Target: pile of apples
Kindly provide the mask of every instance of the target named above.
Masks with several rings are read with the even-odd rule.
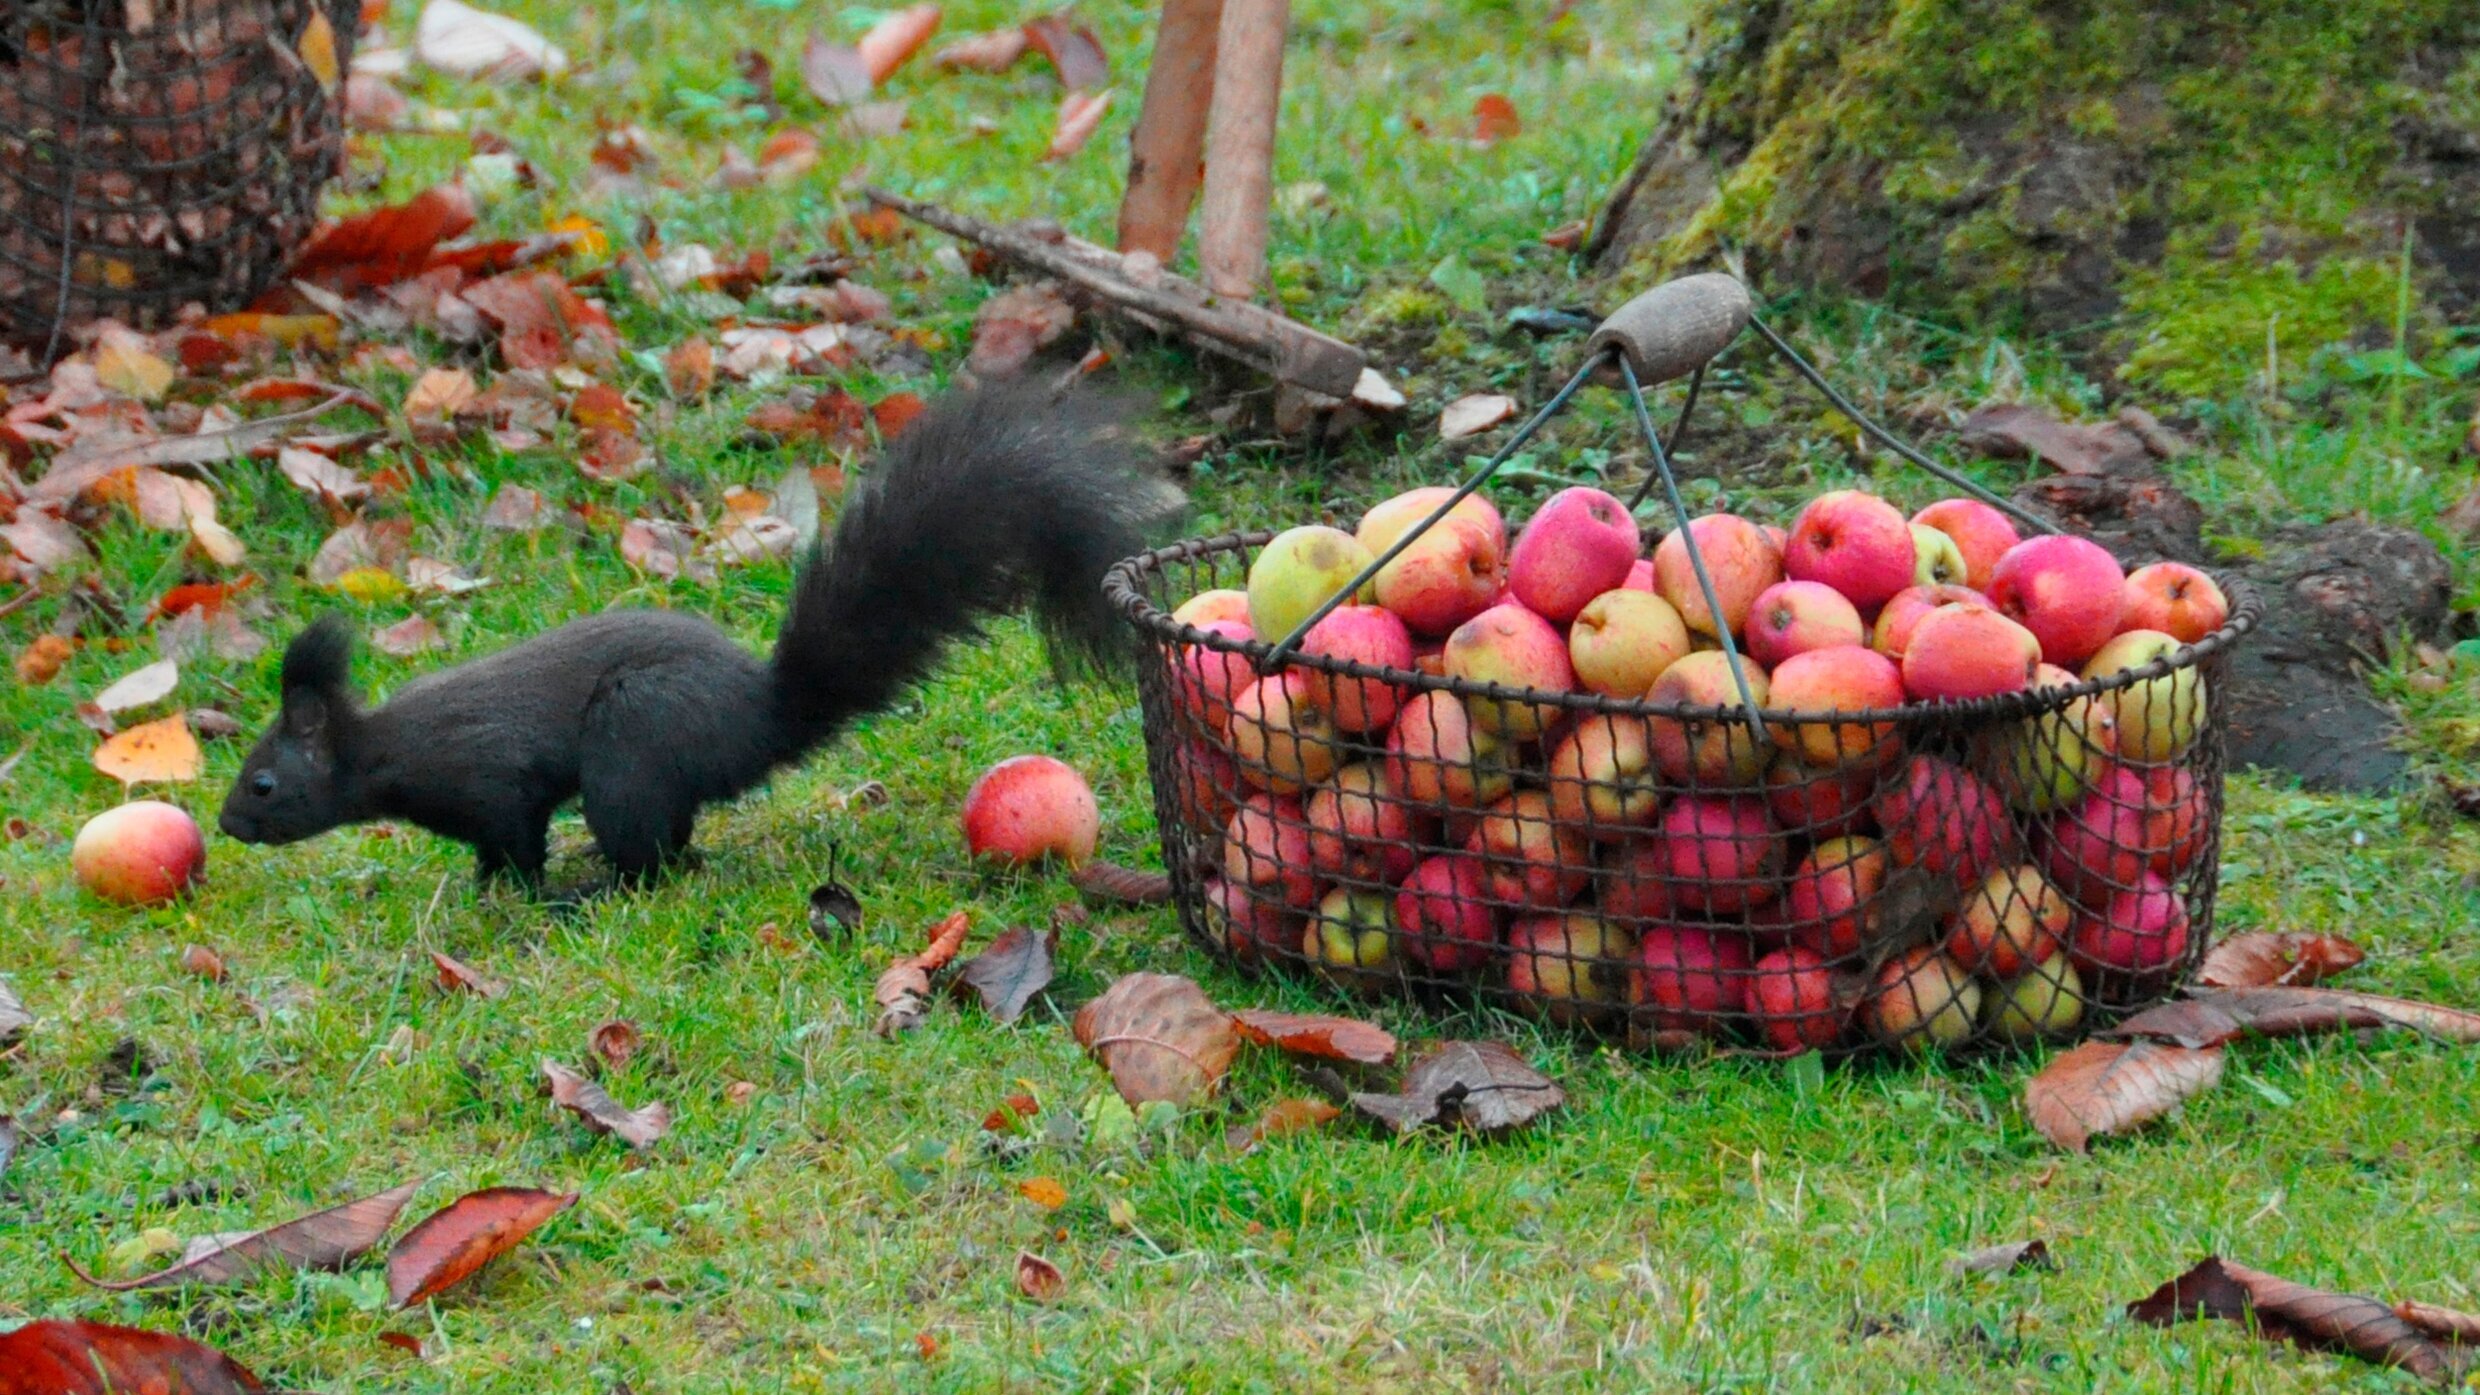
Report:
[[[2008,717],[1966,709],[1924,719],[1916,707],[2074,684],[2150,664],[2221,629],[2230,608],[2211,577],[2173,562],[2125,573],[2107,550],[2071,535],[2020,537],[2004,513],[1973,499],[1942,499],[1908,519],[1884,499],[1848,489],[1815,497],[1786,532],[1725,513],[1689,521],[1714,591],[1711,605],[1676,529],[1646,555],[1626,505],[1601,489],[1570,488],[1550,498],[1515,539],[1487,499],[1469,495],[1305,634],[1299,653],[1324,661],[1261,675],[1242,645],[1279,642],[1452,494],[1418,489],[1372,507],[1354,532],[1308,525],[1279,534],[1253,560],[1245,586],[1189,597],[1165,686],[1177,730],[1171,797],[1194,842],[1208,929],[1235,958],[1305,962],[1350,985],[1458,981],[1488,986],[1555,1020],[1635,1025],[1661,1037],[1746,1035],[1771,1050],[2049,1036],[2074,1030],[2088,1001],[2131,1002],[2164,991],[2189,955],[2187,879],[2212,838],[2208,796],[2184,758],[2204,727],[2209,695],[2193,664]],[[1804,714],[1753,733],[1720,634],[1736,639],[1740,679],[1761,709]],[[1676,719],[1554,694],[1715,711]],[[1465,694],[1402,681],[1408,671],[1498,687]]]

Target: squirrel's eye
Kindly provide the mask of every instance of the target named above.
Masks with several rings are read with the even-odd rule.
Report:
[[[262,771],[253,776],[251,787],[254,793],[262,797],[272,795],[277,787],[277,779],[272,772]]]

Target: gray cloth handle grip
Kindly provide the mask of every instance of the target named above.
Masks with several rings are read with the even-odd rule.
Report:
[[[1613,349],[1625,355],[1639,383],[1647,387],[1685,376],[1722,352],[1747,326],[1755,310],[1746,288],[1732,275],[1710,271],[1665,282],[1629,300],[1605,318],[1586,343],[1586,358],[1604,362],[1597,379],[1610,386],[1619,383],[1615,367],[1603,355]]]

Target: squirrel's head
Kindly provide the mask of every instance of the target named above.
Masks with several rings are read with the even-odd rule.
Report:
[[[281,713],[255,744],[222,807],[218,825],[225,834],[248,844],[283,844],[310,837],[349,821],[341,771],[340,750],[359,714],[346,684],[353,638],[340,616],[322,616],[291,642],[282,661]]]

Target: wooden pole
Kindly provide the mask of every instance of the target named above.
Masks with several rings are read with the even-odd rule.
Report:
[[[1220,18],[1207,142],[1199,250],[1200,277],[1215,295],[1249,299],[1258,290],[1264,274],[1272,190],[1272,164],[1279,107],[1284,43],[1288,27],[1288,0],[1225,0]]]
[[[1175,258],[1199,189],[1223,0],[1166,0],[1150,60],[1143,105],[1131,136],[1128,181],[1118,220],[1118,247],[1122,252],[1144,251],[1166,265]]]

